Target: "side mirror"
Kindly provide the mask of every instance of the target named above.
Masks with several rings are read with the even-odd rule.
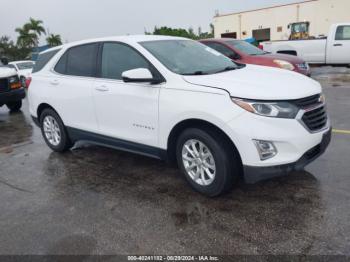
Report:
[[[153,83],[155,79],[153,78],[152,73],[148,70],[150,69],[142,68],[136,68],[138,69],[127,70],[129,71],[124,71],[122,74],[122,78],[124,82],[145,83]]]

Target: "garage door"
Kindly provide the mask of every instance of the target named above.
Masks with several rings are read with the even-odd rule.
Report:
[[[235,32],[233,33],[225,33],[221,34],[221,38],[232,38],[237,39],[237,33]]]
[[[270,30],[270,28],[265,28],[267,29],[261,29],[253,30],[252,33],[253,37],[259,42],[266,41],[270,41],[271,37]]]

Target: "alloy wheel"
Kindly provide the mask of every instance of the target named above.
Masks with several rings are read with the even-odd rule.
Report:
[[[50,144],[54,146],[58,146],[60,144],[61,140],[61,132],[59,126],[57,122],[52,116],[49,115],[45,117],[43,121],[43,127],[45,136],[47,140]]]
[[[185,170],[189,177],[196,183],[202,186],[207,186],[211,184],[215,180],[216,169],[215,160],[209,148],[202,142],[198,140],[194,139],[190,139],[183,145],[182,152],[182,159]]]

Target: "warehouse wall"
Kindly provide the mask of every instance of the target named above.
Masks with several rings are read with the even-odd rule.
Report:
[[[243,39],[253,37],[253,30],[257,30],[266,28],[270,28],[270,40],[284,40],[288,39],[290,32],[288,28],[288,24],[299,21],[310,21],[310,31],[311,35],[316,36],[324,34],[327,35],[329,28],[332,23],[345,22],[350,22],[350,0],[319,0],[317,1],[313,1],[277,7],[239,13],[214,17],[213,23],[215,28],[215,37],[220,37],[224,33],[237,33],[237,39]]]

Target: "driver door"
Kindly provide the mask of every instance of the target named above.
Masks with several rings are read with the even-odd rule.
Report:
[[[151,65],[140,53],[131,47],[122,43],[113,42],[103,43],[101,54],[100,77],[94,83],[93,97],[94,97],[96,117],[98,122],[99,133],[103,135],[125,141],[133,142],[139,144],[147,145],[156,147],[158,144],[158,102],[160,89],[161,85],[153,85],[149,83],[125,83],[122,79],[122,73],[128,70],[140,68],[146,68],[150,69]]]
[[[339,25],[336,30],[335,36],[333,42],[329,43],[327,47],[328,51],[327,63],[342,64],[349,64],[350,62],[350,25]]]

